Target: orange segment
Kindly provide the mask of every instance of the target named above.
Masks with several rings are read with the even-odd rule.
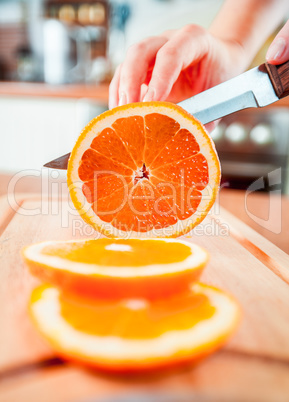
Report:
[[[166,300],[162,299],[151,302],[145,299],[122,299],[115,301],[86,301],[82,299],[61,294],[59,295],[59,299],[61,307],[61,316],[75,329],[92,335],[121,337],[127,339],[153,339],[162,335],[168,330],[175,331],[187,330],[204,320],[210,319],[217,310],[210,302],[208,297],[203,294],[197,294],[189,291],[187,294],[179,294]],[[113,327],[110,323],[114,323]]]
[[[89,203],[93,204],[98,198],[104,198],[110,196],[118,190],[123,189],[131,182],[131,177],[113,174],[109,175],[96,174],[94,180],[87,181],[83,184],[82,189],[84,195]],[[99,197],[97,196],[98,192],[100,195]]]
[[[78,172],[80,180],[85,181],[93,180],[99,174],[103,175],[101,176],[114,174],[116,173],[125,176],[132,175],[133,171],[129,168],[124,165],[120,164],[105,156],[91,149],[87,149],[84,153],[82,157]]]
[[[79,362],[107,370],[122,372],[133,372],[156,369],[192,361],[215,351],[225,343],[235,330],[239,320],[240,312],[237,303],[228,295],[212,287],[197,283],[185,293],[177,295],[169,299],[152,301],[141,299],[123,299],[116,302],[106,301],[87,301],[60,293],[56,288],[44,286],[35,289],[32,295],[30,305],[30,312],[33,320],[38,329],[60,355],[75,360]]]
[[[96,215],[100,217],[104,222],[110,222],[114,219],[116,214],[117,214],[122,210],[124,205],[123,200],[125,196],[125,188],[122,188],[105,197],[97,199],[92,205],[92,208]]]
[[[144,131],[144,121],[143,117],[139,116],[128,116],[125,118],[120,118],[115,121],[112,125],[120,139],[121,139],[135,162],[135,163],[138,168],[142,167],[144,159],[144,148],[145,144]]]
[[[125,233],[136,230],[137,231],[146,231],[147,227],[146,223],[148,219],[142,219],[145,214],[141,212],[135,213],[133,194],[137,189],[129,182],[128,184],[110,194],[104,198],[97,198],[92,207],[97,216],[98,216],[105,222],[111,222],[111,224],[119,230],[124,231]],[[141,199],[140,203],[144,203]]]
[[[82,264],[95,264],[100,266],[115,267],[115,266],[122,267],[132,266],[135,267],[149,266],[148,269],[154,264],[178,263],[183,261],[192,255],[192,251],[189,243],[158,241],[148,239],[145,243],[137,239],[132,239],[128,241],[120,240],[112,240],[105,238],[97,240],[81,241],[77,243],[73,242],[63,242],[48,244],[41,249],[44,256],[57,256],[63,259]]]
[[[25,248],[23,252],[24,259],[32,273],[44,281],[53,284],[73,293],[95,298],[146,297],[154,299],[170,295],[188,289],[190,283],[198,279],[208,259],[208,254],[202,248],[189,242],[170,239],[112,239],[104,238],[96,240],[86,240],[38,243]]]
[[[164,199],[169,206],[170,211],[175,214],[176,219],[183,220],[187,219],[194,213],[195,213],[201,201],[202,197],[202,193],[193,187],[189,187],[178,185],[174,183],[170,183],[152,176],[151,179],[152,184],[153,184],[158,192],[161,196],[160,198]]]
[[[188,158],[175,163],[171,163],[153,170],[152,174],[161,179],[174,183],[181,186],[192,187],[202,190],[207,186],[209,180],[208,165],[206,158],[201,154],[197,154]]]
[[[148,224],[147,220],[143,214],[141,216],[140,214],[136,215],[130,207],[129,204],[125,204],[123,208],[115,215],[113,220],[111,222],[114,228],[125,233],[127,233],[133,231],[142,232],[146,232],[148,228]]]
[[[143,197],[147,200],[146,208],[147,206],[148,219],[154,229],[158,229],[165,228],[174,224],[178,221],[170,205],[167,201],[153,184],[150,180],[142,180]],[[150,195],[153,194],[153,197]]]
[[[131,190],[129,194],[127,203],[114,218],[112,225],[118,229],[127,232],[132,231],[146,233],[151,230],[156,229],[163,229],[176,223],[177,223],[177,217],[172,211],[171,205],[167,202],[166,197],[163,197],[152,184],[152,183],[147,180],[142,180],[137,183]]]
[[[126,148],[121,140],[116,134],[114,130],[110,128],[106,128],[99,134],[94,138],[91,144],[91,148],[103,155],[118,163],[120,163],[131,169],[135,170],[137,167],[134,161]],[[118,152],[114,151],[118,150]]]
[[[186,159],[199,152],[200,148],[194,136],[191,132],[186,129],[180,129],[171,140],[166,143],[164,147],[155,158],[150,167],[152,170],[161,166],[165,166],[166,164],[178,162],[180,160]]]
[[[175,237],[188,232],[204,219],[215,201],[220,181],[220,167],[213,143],[203,126],[190,115],[178,106],[164,102],[151,102],[125,105],[104,113],[91,121],[81,134],[71,154],[67,175],[71,198],[83,219],[105,235],[111,237]]]
[[[157,153],[164,148],[165,144],[173,137],[180,128],[180,124],[176,121],[170,117],[162,114],[155,113],[145,115],[145,151],[144,160],[147,166],[149,166],[155,158]]]

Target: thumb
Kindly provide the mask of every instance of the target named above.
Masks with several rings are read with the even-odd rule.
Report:
[[[289,19],[287,22],[274,39],[269,48],[267,52],[266,57],[267,62],[268,62],[275,65],[281,64],[289,60]]]

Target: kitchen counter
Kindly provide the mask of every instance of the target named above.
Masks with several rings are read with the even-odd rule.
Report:
[[[11,82],[0,82],[0,95],[20,96],[37,97],[45,97],[68,98],[77,98],[96,99],[105,103],[107,103],[108,99],[108,84],[89,85],[81,84],[53,85],[43,83]]]

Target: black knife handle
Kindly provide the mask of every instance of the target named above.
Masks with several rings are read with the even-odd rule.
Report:
[[[285,97],[289,95],[289,61],[279,65],[274,65],[267,63],[265,63],[266,68],[269,75],[272,83],[274,87],[276,93],[279,98],[281,98]]]

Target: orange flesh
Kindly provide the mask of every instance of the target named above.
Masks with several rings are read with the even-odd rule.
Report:
[[[109,239],[101,239],[78,243],[72,243],[62,242],[58,244],[50,245],[43,248],[42,253],[46,255],[57,256],[72,261],[80,263],[96,264],[104,266],[116,266],[120,267],[129,266],[137,267],[146,265],[175,263],[183,261],[191,255],[192,251],[188,246],[182,243],[170,243],[160,240],[149,240],[143,241],[136,239],[124,240],[116,238],[113,242]]]
[[[205,295],[188,292],[168,299],[151,302],[143,299],[130,299],[111,302],[112,301],[91,301],[87,303],[80,299],[68,297],[63,294],[60,295],[61,316],[72,326],[77,330],[91,335],[102,336],[117,336],[128,339],[152,339],[160,336],[166,332],[190,329],[198,323],[212,317],[216,311],[215,307],[211,305],[209,300]]]
[[[207,186],[209,179],[207,161],[203,155],[193,134],[185,129],[181,129],[179,123],[167,116],[159,113],[151,113],[144,117],[138,116],[132,116],[118,119],[112,124],[112,128],[106,128],[94,138],[89,149],[84,152],[78,171],[80,179],[84,182],[82,191],[96,214],[102,220],[109,223],[118,229],[128,231],[146,232],[150,230],[163,228],[173,225],[179,220],[185,220],[194,214],[201,200],[201,191]]]

